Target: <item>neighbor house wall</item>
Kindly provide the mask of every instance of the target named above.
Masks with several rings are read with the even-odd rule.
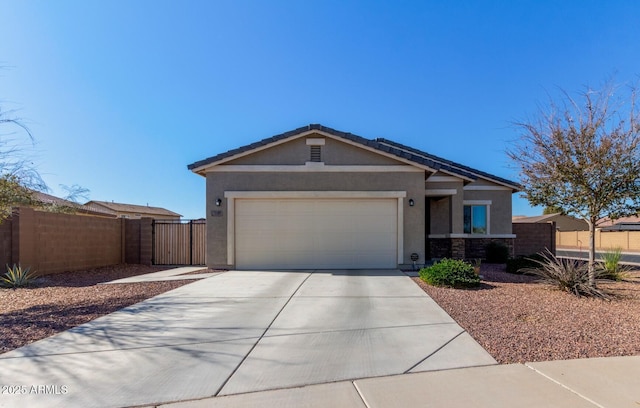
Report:
[[[227,263],[227,224],[228,202],[224,197],[225,191],[339,191],[406,191],[407,196],[403,201],[403,224],[404,238],[403,263],[410,264],[410,253],[417,253],[422,260],[425,256],[424,217],[425,202],[424,191],[424,172],[387,172],[371,173],[357,172],[347,173],[325,172],[305,172],[297,173],[275,172],[212,172],[207,174],[207,266],[212,267],[233,267]],[[216,199],[221,199],[223,204],[219,207],[215,205]],[[416,204],[412,207],[408,206],[409,199],[413,199]]]

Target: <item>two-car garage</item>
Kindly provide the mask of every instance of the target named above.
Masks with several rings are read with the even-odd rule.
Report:
[[[342,197],[338,194],[305,192],[296,194],[292,197],[284,197],[285,193],[274,194],[241,192],[227,194],[229,210],[228,231],[229,258],[235,261],[235,267],[239,269],[318,269],[355,268],[395,268],[399,262],[398,255],[402,249],[402,232],[401,217],[403,192],[352,193]]]

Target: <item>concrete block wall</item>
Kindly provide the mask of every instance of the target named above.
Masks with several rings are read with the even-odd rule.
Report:
[[[513,232],[516,236],[514,244],[514,252],[515,256],[527,256],[541,252],[548,248],[555,255],[556,247],[556,228],[555,223],[513,223],[512,228]]]
[[[12,265],[12,219],[8,219],[0,223],[0,272],[4,272],[5,265]]]
[[[11,261],[32,269],[41,275],[88,269],[123,263],[142,263],[151,264],[152,219],[137,220],[137,225],[128,222],[124,219],[107,218],[36,211],[30,208],[18,208],[8,225],[0,225],[0,243],[8,242],[7,229],[11,231],[10,249]],[[8,250],[4,249],[0,251],[0,256]]]
[[[13,258],[18,260],[23,266],[27,266],[41,274],[47,274],[92,268],[108,265],[123,263],[122,230],[122,220],[97,217],[91,217],[36,211],[29,208],[21,208],[14,219],[17,223],[18,228],[14,228],[14,238],[18,232],[18,245],[14,245]]]
[[[149,218],[144,218],[140,219],[124,219],[125,223],[124,227],[125,231],[124,247],[125,249],[125,262],[131,264],[140,264],[151,265],[152,261],[153,219]]]

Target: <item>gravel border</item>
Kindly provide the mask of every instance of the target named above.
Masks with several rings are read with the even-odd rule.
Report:
[[[580,298],[536,282],[533,277],[504,273],[505,265],[482,264],[481,274],[484,278],[478,289],[456,289],[429,286],[418,278],[412,279],[449,314],[501,364],[582,358],[640,355],[640,272],[633,272],[629,281],[602,284],[618,296],[612,301],[588,298]]]
[[[11,289],[0,288],[0,353],[6,352],[87,322],[120,309],[192,282],[194,280],[185,280],[97,285],[99,283],[169,269],[171,268],[139,265],[119,265],[83,271],[71,272],[39,277],[31,287]]]

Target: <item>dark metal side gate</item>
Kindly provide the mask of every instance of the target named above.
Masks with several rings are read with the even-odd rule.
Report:
[[[206,220],[183,220],[179,221],[165,220],[153,220],[153,236],[152,261],[154,265],[204,265],[206,262],[205,256],[206,252]]]

